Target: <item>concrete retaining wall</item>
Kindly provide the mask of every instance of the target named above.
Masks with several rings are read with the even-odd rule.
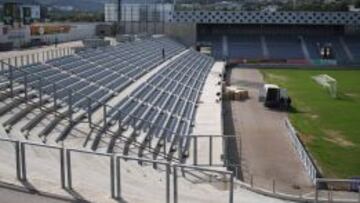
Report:
[[[175,24],[170,23],[166,24],[165,34],[176,39],[187,46],[191,46],[195,45],[196,41],[196,37],[197,33],[196,24],[194,23],[179,23]]]

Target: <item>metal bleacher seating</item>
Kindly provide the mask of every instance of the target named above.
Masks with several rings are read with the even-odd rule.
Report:
[[[269,51],[270,56],[268,56],[272,59],[304,59],[304,55],[301,47],[301,43],[297,35],[266,35],[266,40]]]
[[[147,80],[145,84],[138,88],[127,97],[116,105],[108,114],[109,120],[116,122],[120,120],[122,125],[126,126],[130,126],[136,131],[141,131],[133,136],[138,136],[138,141],[144,146],[148,146],[148,144],[153,143],[153,147],[157,148],[162,145],[165,141],[182,142],[185,148],[186,138],[178,137],[182,135],[187,135],[191,133],[191,126],[194,120],[196,104],[206,78],[214,62],[212,58],[198,53],[192,50],[187,52],[167,65],[160,71]],[[101,134],[97,134],[97,140],[101,139]],[[141,156],[141,147],[138,155]],[[159,139],[153,139],[154,136]]]
[[[237,59],[259,59],[263,58],[263,55],[261,46],[260,35],[247,35],[243,34],[245,35],[232,35],[228,36],[229,53],[230,57],[230,58]]]
[[[51,100],[55,101],[59,99],[58,107],[53,106],[51,111],[45,113],[41,113],[28,123],[22,130],[30,130],[44,119],[47,114],[61,109],[60,115],[54,119],[40,132],[39,136],[46,136],[53,130],[58,123],[68,115],[78,112],[81,113],[76,118],[68,117],[72,120],[59,137],[57,141],[63,140],[73,127],[87,114],[92,113],[99,107],[104,104],[115,94],[122,91],[126,87],[157,66],[161,63],[185,50],[184,46],[167,38],[162,37],[160,38],[153,38],[127,43],[122,43],[117,46],[86,50],[73,55],[63,57],[51,60],[43,64],[33,64],[18,68],[12,68],[2,73],[15,85],[14,89],[26,89],[26,92],[30,92],[35,97],[29,97],[26,99],[38,100],[39,95],[43,95],[44,103],[40,102],[40,105],[46,105]],[[14,104],[10,104],[4,108],[4,113],[8,112],[14,106],[18,105],[21,100],[15,100]],[[28,108],[20,114],[24,116],[37,106],[33,105],[32,108]],[[15,94],[21,94],[25,91],[19,91]],[[165,50],[165,57],[163,57],[162,50]]]
[[[326,44],[330,45],[333,49],[335,53],[335,58],[339,63],[349,60],[343,48],[340,43],[339,38],[338,36],[304,36],[305,42],[307,46],[310,56],[311,59],[321,59],[320,52],[320,47],[325,45]]]
[[[360,37],[356,36],[346,36],[344,40],[346,43],[346,44],[351,52],[355,61],[355,62],[359,63],[360,61]]]
[[[298,61],[308,59],[316,61],[321,60],[320,51],[320,46],[329,45],[333,48],[334,58],[338,64],[359,63],[359,54],[360,41],[358,36],[344,36],[314,35],[278,34],[279,35],[269,34],[263,34],[259,33],[257,34],[231,34],[227,35],[229,59],[236,60],[240,59],[257,60],[265,59],[270,60],[290,60],[300,62]],[[212,47],[212,54],[214,58],[223,59],[223,44],[222,35],[218,35],[203,35],[199,36],[199,41],[211,43]],[[265,55],[265,51],[263,46],[265,46],[268,52],[268,56]],[[262,44],[262,36],[264,40]],[[307,52],[309,56],[307,59]]]
[[[54,60],[48,61],[46,65],[34,66],[40,70],[39,73],[43,80],[43,84],[42,90],[49,95],[53,95],[53,88],[50,84],[55,83],[57,87],[57,97],[68,103],[67,93],[71,90],[74,95],[73,101],[76,101],[75,107],[85,108],[87,105],[87,98],[83,96],[86,95],[92,100],[92,107],[97,107],[99,104],[104,102],[112,96],[112,92],[119,92],[134,81],[163,61],[161,53],[162,48],[166,49],[167,58],[171,57],[183,50],[183,46],[165,38],[146,40],[140,42],[122,44],[116,47],[92,50],[88,50],[75,55],[68,56]],[[35,85],[34,88],[40,88]]]

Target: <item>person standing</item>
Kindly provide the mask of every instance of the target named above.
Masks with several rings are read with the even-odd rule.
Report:
[[[55,40],[55,48],[57,48],[58,43],[58,39],[56,35]]]

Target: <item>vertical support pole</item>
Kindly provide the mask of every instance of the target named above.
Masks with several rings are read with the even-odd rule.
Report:
[[[254,185],[253,180],[253,175],[251,174],[250,179],[250,183],[252,189]]]
[[[177,177],[177,169],[175,165],[173,168],[173,189],[174,195],[173,193],[174,197],[173,197],[174,199],[174,203],[178,203],[178,192]]]
[[[25,72],[24,75],[24,91],[26,104],[28,101],[28,75],[27,74],[29,73]]]
[[[213,153],[213,139],[212,138],[214,137],[210,136],[209,137],[209,166],[212,166],[212,162],[213,162],[212,160],[213,158],[212,159],[213,155],[212,157]]]
[[[103,118],[104,128],[106,128],[107,124],[107,120],[106,116],[107,112],[107,107],[105,103],[103,106]]]
[[[20,149],[20,141],[16,141],[15,144],[15,148],[16,168],[17,179],[21,181],[22,180],[21,171],[21,164]]]
[[[29,65],[30,63],[30,56],[28,55],[26,55],[26,65]]]
[[[15,61],[14,62],[14,66],[17,67],[18,67],[18,57],[16,55],[14,59]]]
[[[72,91],[73,90],[69,89],[68,96],[69,109],[67,110],[69,111],[68,114],[69,120],[71,124],[72,122],[72,116],[73,112],[72,101]]]
[[[229,191],[230,193],[229,196],[230,194],[229,198],[229,202],[232,203],[234,202],[234,175],[235,174],[231,173],[230,182],[230,191]]]
[[[39,93],[40,107],[40,109],[43,103],[42,98],[42,84],[43,86],[42,78],[40,78],[39,81]]]
[[[87,110],[88,116],[89,127],[92,128],[92,119],[91,106],[91,102],[92,104],[91,98],[88,98],[88,106]]]
[[[318,188],[318,180],[316,180],[315,187],[315,203],[318,203],[318,191],[319,193]]]
[[[25,153],[26,149],[25,150],[25,145],[24,143],[20,143],[21,161],[22,177],[22,181],[27,181],[27,172],[26,168],[27,170],[26,163],[26,157]]]
[[[37,63],[40,63],[40,53],[38,51],[36,55],[37,55]]]
[[[194,154],[193,164],[196,165],[197,165],[197,137],[195,136],[191,138],[195,139],[194,140],[193,145],[194,143],[194,150],[193,154]]]
[[[9,74],[10,82],[10,96],[13,97],[14,97],[14,93],[13,82],[13,65],[12,67],[9,63],[9,67],[10,75]]]
[[[120,159],[119,157],[116,157],[116,181],[117,197],[120,198],[121,196],[121,174]]]
[[[24,60],[24,55],[21,55],[20,58],[20,62],[21,66],[24,66],[25,65]]]
[[[224,136],[222,136],[222,149],[223,161],[222,159],[223,163],[223,166],[226,167],[228,166],[227,155],[227,150],[226,150],[227,148],[225,144],[227,140],[228,137]]]
[[[170,164],[167,164],[166,167],[166,203],[170,203],[170,175],[171,171]]]
[[[110,158],[110,180],[111,194],[112,198],[116,198],[115,182],[116,175],[115,174],[114,167],[115,163],[114,165],[115,159],[113,154]]]
[[[181,160],[182,158],[182,147],[181,146],[183,145],[181,145],[183,138],[182,140],[182,135],[179,139],[178,137],[178,144],[177,142],[178,146],[178,159]]]
[[[65,169],[66,171],[65,164],[65,159],[64,148],[60,148],[62,149],[59,149],[60,157],[60,175],[61,185],[64,190],[66,188],[65,181]]]
[[[45,61],[49,60],[49,50],[46,50],[46,60],[43,61]]]
[[[57,90],[56,83],[53,83],[53,95],[54,109],[55,111],[57,108]]]
[[[35,62],[35,54],[30,55],[32,56],[32,64],[36,63]]]
[[[0,63],[1,69],[1,74],[5,73],[4,72],[4,63],[1,59]]]
[[[11,59],[9,57],[7,60],[7,65],[8,69],[10,69],[11,63]]]
[[[276,192],[276,182],[274,179],[272,182],[272,191],[274,195]]]
[[[64,151],[66,152],[66,160],[67,164],[66,165],[67,169],[67,173],[68,187],[70,189],[72,189],[72,172],[71,167],[72,169],[71,162],[71,151],[69,150]]]

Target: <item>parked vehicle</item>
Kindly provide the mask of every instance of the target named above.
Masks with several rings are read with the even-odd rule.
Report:
[[[264,106],[271,108],[288,109],[291,105],[291,98],[288,96],[287,89],[281,88],[277,85],[273,84],[264,84],[263,88],[260,91],[259,101],[264,102]]]

